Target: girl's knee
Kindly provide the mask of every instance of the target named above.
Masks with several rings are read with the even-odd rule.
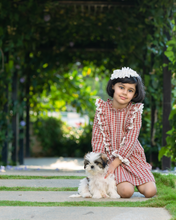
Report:
[[[129,187],[125,185],[122,187],[122,186],[117,188],[117,191],[119,195],[123,198],[129,198],[133,195],[134,191],[134,187]]]
[[[155,196],[157,191],[156,186],[154,182],[149,182],[147,183],[146,183],[142,185],[137,187],[140,193],[142,193],[146,198],[150,198],[154,196]]]
[[[146,198],[150,198],[156,195],[157,190],[155,189],[157,188],[149,188],[144,191],[144,195]]]
[[[135,192],[130,189],[126,189],[121,192],[121,197],[124,198],[130,198],[133,194]]]

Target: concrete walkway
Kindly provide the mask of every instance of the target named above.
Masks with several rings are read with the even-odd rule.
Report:
[[[27,170],[7,170],[6,168],[5,172],[0,172],[0,175],[12,175],[29,176],[85,176],[85,172],[84,170],[80,171],[69,171],[71,170],[67,171],[59,170],[60,171],[54,170],[46,170],[40,169],[42,170],[35,169],[29,170],[31,169]]]
[[[101,220],[107,219],[114,220],[118,219],[123,220],[169,220],[171,217],[169,213],[163,208],[137,208],[105,207],[30,207],[26,206],[22,207],[4,206],[0,206],[0,219],[5,220],[25,220],[30,219],[41,220],[49,219],[56,220],[54,219],[71,220],[86,220],[90,219]],[[63,158],[42,158],[40,159],[27,159],[24,166],[12,167],[5,168],[0,174],[1,175],[14,175],[37,176],[85,176],[85,173],[83,169],[83,160],[79,159]],[[42,202],[54,202],[93,201],[95,202],[100,201],[104,202],[111,201],[128,202],[126,201],[135,202],[141,202],[149,200],[136,191],[130,199],[100,199],[96,200],[91,198],[70,198],[69,196],[78,193],[74,191],[4,191],[0,191],[0,201],[24,201],[35,202],[33,201]],[[29,179],[31,180],[23,179],[0,179],[0,186],[13,187],[13,186],[44,187],[78,187],[80,180],[76,179]]]
[[[123,198],[118,199],[104,198],[100,199],[84,198],[70,198],[69,196],[78,193],[74,191],[29,191],[0,191],[0,200],[17,201],[44,202],[71,202],[75,201],[77,202],[82,201],[105,202],[115,201],[120,202],[134,202],[138,201],[140,202],[148,200],[148,199],[144,197],[144,196],[137,192],[135,192],[131,198],[127,199],[121,199]]]
[[[24,179],[17,179],[11,180],[7,179],[3,179],[1,180],[0,181],[0,186],[4,186],[11,187],[20,186],[20,187],[24,186],[29,187],[78,187],[79,183],[80,180],[76,179],[70,179],[72,180],[66,179],[32,179],[28,179],[30,180]]]
[[[31,219],[40,220],[88,220],[143,220],[169,220],[170,217],[166,210],[161,208],[132,208],[110,207],[102,207],[104,208],[98,207],[0,207],[0,216],[2,220],[27,220]]]

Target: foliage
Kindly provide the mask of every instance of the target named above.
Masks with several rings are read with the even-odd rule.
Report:
[[[137,70],[142,76],[147,89],[145,104],[147,110],[145,114],[144,125],[145,130],[143,132],[147,150],[150,145],[151,140],[150,130],[151,122],[148,120],[151,115],[151,108],[154,107],[158,113],[157,122],[155,128],[156,131],[152,138],[156,149],[160,143],[162,126],[161,123],[162,93],[162,77],[160,68],[162,61],[163,49],[167,39],[163,28],[170,29],[169,25],[171,17],[171,8],[175,7],[172,0],[151,1],[145,0],[143,1],[135,0],[127,2],[117,1],[122,6],[101,7],[75,6],[64,4],[57,1],[44,0],[34,1],[36,0],[24,1],[17,0],[11,1],[1,0],[0,6],[1,12],[0,43],[0,47],[4,53],[4,62],[6,67],[11,63],[12,69],[3,72],[0,90],[1,95],[0,100],[3,105],[8,101],[9,107],[8,113],[4,114],[3,109],[0,109],[0,119],[4,129],[11,130],[7,125],[11,122],[12,115],[15,115],[17,108],[21,114],[25,111],[26,100],[29,97],[32,112],[38,112],[49,107],[60,109],[67,102],[76,107],[78,111],[87,110],[92,108],[90,97],[88,95],[91,91],[84,86],[82,90],[78,88],[79,86],[76,80],[80,81],[77,68],[75,72],[69,72],[73,65],[79,62],[79,67],[90,66],[85,62],[93,62],[96,67],[100,69],[99,73],[102,77],[106,77],[112,69],[124,66],[129,66]],[[11,99],[7,100],[5,90],[11,91],[12,75],[17,72],[19,82],[20,96],[16,103],[11,103]],[[0,147],[7,138],[3,132],[0,137]],[[47,95],[51,95],[43,107],[42,98]],[[29,87],[29,95],[25,90]],[[71,75],[74,80],[70,80]],[[9,81],[5,82],[8,77]]]
[[[4,144],[5,140],[7,142],[11,140],[12,140],[12,134],[11,124],[12,113],[10,116],[8,107],[13,105],[12,104],[14,105],[14,110],[17,108],[15,108],[17,103],[12,103],[12,101],[9,101],[9,93],[7,85],[10,83],[11,83],[11,77],[10,77],[13,70],[13,64],[12,60],[8,60],[10,61],[6,63],[3,69],[3,65],[2,68],[0,71],[0,92],[1,96],[0,99],[1,103],[0,108],[0,152],[2,152],[2,148]],[[3,59],[3,53],[0,53],[0,59]],[[0,160],[1,162],[1,157],[2,155],[0,153]]]
[[[42,156],[55,156],[76,157],[82,157],[89,151],[91,151],[91,142],[92,126],[88,125],[84,126],[81,126],[78,128],[68,126],[59,119],[51,117],[44,117],[46,118],[41,118],[37,120],[34,124],[34,131],[41,144],[42,148]]]
[[[175,58],[176,50],[176,24],[174,18],[172,21],[173,28],[172,37],[167,43],[167,49],[165,53],[165,54],[168,58],[170,61],[169,67],[173,74],[172,77],[172,109],[169,117],[171,128],[171,130],[167,132],[168,135],[166,139],[167,145],[161,148],[160,152],[159,153],[159,159],[161,159],[163,155],[170,157],[171,157],[172,161],[176,162],[176,56]],[[175,16],[176,18],[176,13]]]
[[[58,154],[56,153],[61,153],[63,148],[63,139],[62,124],[61,120],[50,117],[48,118],[43,118],[39,120],[35,123],[35,132],[37,135],[41,143],[42,147],[42,151],[43,155],[54,156]]]
[[[167,145],[161,148],[160,152],[159,153],[159,157],[160,161],[163,155],[164,155],[168,157],[171,157],[171,160],[175,162],[176,162],[176,109],[173,109],[171,113],[169,118],[171,123],[172,129],[167,132],[168,135],[166,139]]]
[[[30,96],[31,94],[30,105],[31,109],[34,115],[38,115],[47,114],[47,112],[51,112],[56,111],[56,112],[63,111],[67,111],[69,106],[72,106],[78,112],[82,114],[89,114],[94,106],[95,100],[96,90],[92,90],[90,86],[87,85],[87,78],[92,77],[91,70],[96,67],[90,66],[84,66],[84,68],[78,68],[79,63],[70,67],[71,69],[67,72],[63,72],[62,75],[56,73],[56,78],[54,82],[50,80],[48,83],[49,89],[45,89],[39,94],[34,91],[34,87],[30,86]]]

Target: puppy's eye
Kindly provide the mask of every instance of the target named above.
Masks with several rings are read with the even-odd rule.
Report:
[[[95,164],[97,165],[101,164],[99,162],[95,161]]]

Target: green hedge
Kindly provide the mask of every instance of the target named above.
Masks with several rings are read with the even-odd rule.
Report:
[[[89,151],[91,151],[91,143],[92,129],[92,125],[81,126],[77,128],[71,127],[59,119],[52,117],[47,117],[45,118],[41,118],[36,121],[33,125],[34,131],[34,133],[41,144],[42,148],[42,156],[55,157],[53,156],[75,157],[82,157]]]

